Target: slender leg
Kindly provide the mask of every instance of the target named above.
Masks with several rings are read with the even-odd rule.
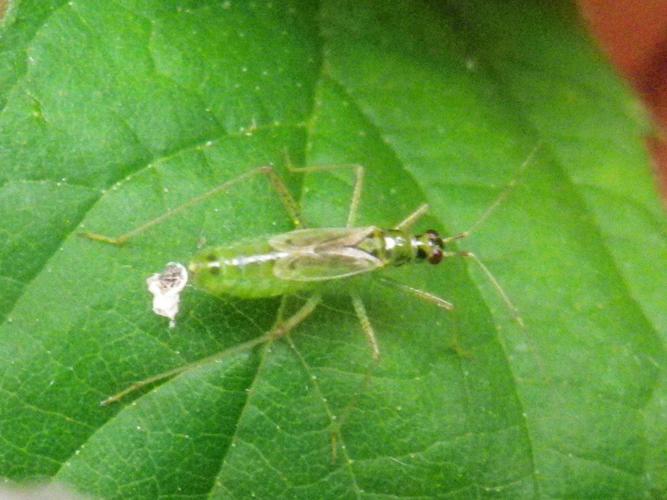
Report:
[[[332,430],[331,440],[332,458],[332,463],[336,463],[337,457],[338,443],[341,439],[342,428],[346,422],[357,403],[359,398],[368,388],[372,380],[372,373],[374,369],[378,364],[380,360],[380,350],[375,333],[362,300],[356,292],[351,292],[350,294],[353,305],[361,326],[368,339],[372,352],[372,363],[367,370],[358,390],[354,394],[352,399],[340,413]]]
[[[234,185],[258,175],[264,175],[277,193],[286,210],[296,227],[303,227],[303,222],[300,215],[299,206],[284,182],[271,166],[262,166],[253,169],[235,178],[225,182],[202,194],[129,231],[117,237],[108,236],[91,232],[84,232],[78,234],[89,239],[120,246],[125,244],[132,238],[161,223],[175,215],[227,190]]]
[[[447,310],[453,310],[454,306],[452,303],[433,294],[423,290],[412,287],[386,277],[376,277],[377,281],[382,284],[397,289],[401,291],[410,293],[420,299]]]
[[[277,323],[270,331],[256,338],[204,358],[178,367],[152,376],[131,385],[119,392],[101,401],[100,405],[105,406],[115,403],[121,400],[126,396],[148,385],[167,379],[171,378],[182,373],[207,364],[212,363],[250,349],[257,345],[278,339],[287,334],[306,319],[315,309],[322,298],[318,295],[312,295],[307,300],[295,313],[284,321],[280,320]]]
[[[359,320],[361,326],[368,339],[372,352],[373,358],[376,362],[380,357],[379,345],[371,323],[369,319],[363,302],[359,295],[355,292],[351,292],[350,294],[354,308]]]
[[[459,256],[472,259],[479,267],[487,277],[506,305],[514,318],[521,327],[526,326],[518,309],[511,300],[498,281],[488,268],[474,253],[467,251],[461,251],[459,252],[446,252],[444,257]]]
[[[280,320],[276,326],[269,332],[266,335],[270,337],[272,340],[276,340],[286,335],[306,319],[316,308],[321,301],[321,296],[318,294],[312,294],[306,301],[295,313],[286,320]]]
[[[412,287],[383,276],[379,276],[375,279],[380,283],[386,286],[397,289],[401,291],[409,293],[413,295],[417,298],[424,301],[437,306],[448,311],[452,311],[455,307],[452,303],[436,295],[426,291]],[[456,334],[452,346],[453,350],[458,354],[464,357],[470,356],[460,345],[458,341],[458,334]]]
[[[326,171],[331,171],[341,169],[354,169],[355,178],[351,202],[346,227],[354,227],[356,221],[356,217],[363,189],[363,180],[365,173],[365,169],[362,165],[353,163],[349,164],[345,163],[341,164],[322,165],[318,165],[303,167],[295,167],[293,166],[287,150],[285,150],[285,162],[289,171],[295,173],[308,173]]]
[[[352,195],[346,227],[354,227],[363,189],[363,180],[365,173],[365,169],[362,165],[356,164],[319,165],[304,167],[293,167],[288,162],[288,171],[296,173],[308,173],[326,171],[331,171],[341,169],[353,169],[355,177]]]
[[[395,226],[396,229],[400,229],[407,230],[412,226],[424,215],[428,212],[429,208],[429,204],[422,204],[414,211],[410,214],[403,220]]]
[[[337,458],[338,442],[341,438],[341,428],[346,421],[360,394],[364,392],[370,383],[372,375],[372,368],[379,362],[380,354],[379,345],[369,318],[362,300],[356,292],[350,292],[351,299],[362,329],[366,335],[372,350],[373,365],[367,372],[361,387],[349,405],[343,410],[332,429],[331,439],[332,463],[336,462]],[[346,227],[354,227],[363,190],[363,179],[366,171],[362,165],[356,164],[325,165],[304,167],[292,167],[287,157],[288,168],[291,172],[300,173],[305,173],[323,171],[329,171],[344,168],[350,168],[354,170],[355,178]]]

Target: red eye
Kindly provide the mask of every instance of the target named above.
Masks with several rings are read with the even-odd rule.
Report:
[[[437,248],[435,249],[434,249],[431,255],[428,259],[429,264],[438,264],[442,261],[443,257],[443,251]]]

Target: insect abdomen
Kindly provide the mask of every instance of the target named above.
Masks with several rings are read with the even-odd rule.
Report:
[[[207,248],[194,257],[189,266],[193,281],[198,288],[218,296],[229,295],[244,298],[258,298],[278,296],[301,290],[307,286],[305,282],[290,281],[277,278],[274,274],[273,268],[276,261],[286,257],[286,253],[277,251],[265,242],[238,243],[225,246]]]

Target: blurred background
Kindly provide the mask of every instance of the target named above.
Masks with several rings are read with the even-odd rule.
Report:
[[[667,0],[578,0],[579,7],[592,33],[603,50],[622,75],[627,78],[641,97],[653,116],[656,126],[654,134],[647,138],[647,144],[653,154],[657,180],[664,200],[667,205]]]

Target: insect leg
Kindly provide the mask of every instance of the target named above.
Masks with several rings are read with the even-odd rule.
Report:
[[[353,190],[346,227],[354,227],[356,221],[356,217],[363,189],[363,180],[365,173],[365,168],[359,164],[344,164],[318,165],[303,167],[293,167],[286,153],[286,161],[287,167],[290,172],[303,174],[308,173],[326,171],[332,171],[340,169],[353,169],[355,176]]]
[[[379,283],[397,289],[401,291],[410,293],[420,299],[447,310],[453,310],[454,306],[452,303],[429,292],[409,286],[389,278],[385,277],[376,277]]]
[[[266,334],[249,341],[217,353],[213,355],[157,374],[134,383],[117,393],[107,398],[100,402],[100,406],[106,406],[120,401],[126,396],[149,385],[168,379],[187,371],[214,361],[220,360],[238,353],[249,349],[270,339],[272,335]]]
[[[402,229],[404,230],[408,229],[416,223],[421,217],[427,213],[430,208],[428,204],[422,204],[414,211],[410,214],[403,220],[395,226],[395,229]]]
[[[351,292],[350,295],[353,305],[361,326],[368,339],[372,352],[373,359],[376,361],[380,359],[380,352],[378,343],[371,323],[369,319],[363,302],[359,295],[355,292]]]
[[[321,300],[321,296],[318,294],[312,294],[306,301],[294,314],[285,320],[279,320],[277,324],[273,327],[271,331],[266,334],[273,340],[278,339],[286,335],[306,319],[314,311]]]
[[[383,285],[413,294],[417,298],[448,311],[452,311],[455,307],[452,303],[436,295],[426,291],[412,287],[386,277],[379,276],[375,278]],[[456,353],[462,356],[466,356],[470,355],[460,346],[458,339],[458,335],[455,335],[452,347]]]
[[[236,184],[258,175],[263,175],[268,178],[271,185],[277,193],[287,212],[296,227],[302,227],[303,223],[300,214],[299,205],[290,193],[285,183],[275,171],[272,166],[259,166],[233,179],[227,181],[200,195],[195,197],[155,218],[119,236],[109,236],[91,232],[83,232],[78,235],[93,240],[120,246],[125,244],[132,238],[176,215],[210,198],[227,190]]]
[[[133,384],[100,402],[100,406],[105,406],[118,402],[128,395],[147,386],[173,377],[182,373],[207,364],[212,363],[250,349],[257,345],[277,339],[287,334],[306,319],[315,309],[322,298],[318,295],[312,295],[294,314],[285,320],[278,320],[276,325],[271,330],[256,338],[201,359],[149,377]]]
[[[332,432],[331,439],[332,463],[336,463],[337,457],[338,444],[342,439],[342,429],[361,396],[368,388],[372,380],[372,373],[374,369],[378,364],[380,360],[380,352],[378,343],[371,323],[361,297],[355,292],[351,292],[350,296],[356,313],[363,330],[367,337],[372,350],[372,362],[366,371],[364,378],[351,400],[339,414]]]
[[[487,277],[512,314],[512,315],[519,325],[523,327],[525,326],[523,319],[518,309],[511,300],[498,281],[488,268],[474,253],[467,251],[461,251],[457,252],[445,252],[444,257],[458,256],[472,259],[479,267]]]
[[[303,167],[289,167],[290,171],[297,173],[303,173],[325,171],[329,171],[339,169],[349,168],[354,170],[355,177],[351,201],[348,213],[348,218],[346,223],[346,227],[354,227],[363,189],[363,180],[365,172],[365,168],[361,165],[357,164],[340,164],[338,165],[327,165]]]

